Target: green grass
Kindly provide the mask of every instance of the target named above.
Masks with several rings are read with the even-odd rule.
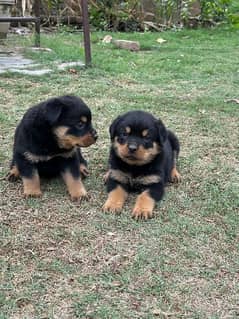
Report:
[[[239,316],[238,292],[239,246],[238,230],[239,226],[238,135],[239,112],[237,103],[227,101],[238,97],[239,73],[238,40],[239,30],[226,28],[221,29],[169,31],[160,33],[111,34],[115,38],[140,41],[141,51],[135,53],[117,49],[111,44],[101,43],[105,33],[95,33],[91,34],[93,67],[88,69],[76,68],[76,73],[55,70],[50,74],[39,78],[8,73],[0,75],[1,106],[0,111],[0,151],[1,271],[0,318],[60,318],[64,319],[87,318],[101,319],[106,318],[158,318],[233,319]],[[72,203],[61,180],[42,181],[43,196],[39,199],[23,199],[22,194],[22,183],[10,184],[4,178],[9,168],[15,127],[29,106],[47,98],[71,92],[81,96],[92,109],[94,124],[100,136],[96,144],[82,151],[89,162],[91,175],[84,183],[91,197],[90,202]],[[180,171],[184,179],[180,185],[167,187],[165,198],[156,206],[154,219],[144,222],[137,222],[131,219],[131,212],[135,199],[134,194],[130,197],[121,215],[104,214],[101,209],[106,197],[103,176],[106,170],[109,145],[108,127],[113,119],[120,114],[131,109],[143,109],[151,112],[177,133],[181,142]],[[34,41],[33,37],[9,37],[6,44],[10,47],[25,46],[26,55],[48,67],[62,62],[84,60],[82,33],[41,34],[42,47],[52,48],[52,52],[32,53],[29,49]],[[157,38],[163,38],[168,41],[159,46]]]

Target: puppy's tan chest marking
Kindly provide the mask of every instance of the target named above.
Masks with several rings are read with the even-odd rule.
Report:
[[[76,149],[75,148],[70,151],[62,153],[58,153],[53,155],[37,155],[30,152],[24,152],[24,157],[32,163],[36,163],[48,161],[56,157],[70,158],[71,157],[76,153]]]
[[[134,177],[129,173],[122,172],[121,170],[114,169],[110,169],[109,172],[109,177],[123,184],[127,184],[133,187],[133,186],[142,185],[148,185],[160,182],[161,179],[159,175],[154,174],[143,176]]]

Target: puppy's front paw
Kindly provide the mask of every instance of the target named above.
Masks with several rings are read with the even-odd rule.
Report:
[[[136,219],[143,219],[148,220],[146,219],[152,218],[153,214],[153,210],[155,203],[154,199],[151,198],[147,191],[145,191],[137,197],[136,203],[135,205],[132,213],[132,217]]]
[[[112,200],[108,199],[107,200],[104,205],[103,207],[103,211],[105,212],[109,212],[118,213],[122,210],[123,204],[122,202],[113,202]]]
[[[73,188],[73,186],[68,188],[68,190],[70,194],[71,200],[75,202],[76,201],[80,201],[84,199],[89,199],[89,197],[87,191],[86,191],[84,186],[80,180],[79,180],[77,184],[76,182]]]
[[[70,196],[72,201],[75,201],[88,200],[89,198],[88,194],[85,189],[82,183],[80,184],[82,185],[76,185],[78,186],[73,189],[71,189],[69,190]]]
[[[42,193],[40,189],[38,190],[31,190],[27,189],[29,190],[24,190],[24,196],[25,198],[32,197],[41,197],[42,195]]]
[[[31,178],[29,178],[23,177],[24,196],[25,197],[40,197],[42,194],[40,187],[40,181],[38,173],[35,172]]]
[[[148,220],[146,219],[152,218],[153,214],[153,210],[150,209],[146,207],[136,206],[135,206],[132,213],[132,217],[136,219],[137,220],[139,219],[143,219]]]
[[[70,172],[66,172],[62,175],[67,187],[69,193],[72,201],[76,201],[89,198],[88,197],[88,195],[82,182],[80,178],[74,178],[72,174]]]
[[[126,191],[119,185],[117,187],[108,194],[108,197],[103,207],[103,211],[106,212],[111,212],[118,213],[121,211],[125,201],[128,195]]]

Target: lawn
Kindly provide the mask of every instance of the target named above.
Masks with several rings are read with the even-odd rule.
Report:
[[[39,77],[34,77],[9,73],[0,75],[0,154],[1,268],[0,319],[69,319],[82,318],[86,319],[157,318],[233,319],[239,317],[239,199],[238,158],[239,106],[233,99],[239,99],[239,31],[225,27],[220,29],[168,31],[160,33],[125,34],[117,33],[112,35],[114,39],[139,40],[141,47],[139,53],[116,49],[112,44],[101,43],[105,33],[91,33],[93,68],[58,71]],[[49,97],[68,93],[75,94],[82,97],[92,110],[94,127],[98,130],[99,139],[95,145],[82,150],[89,163],[90,175],[84,182],[91,199],[81,203],[71,202],[61,179],[42,181],[43,196],[39,199],[24,199],[22,195],[22,182],[10,183],[4,178],[8,171],[15,127],[28,107]],[[176,132],[181,142],[181,153],[179,159],[179,169],[183,177],[181,184],[167,187],[165,198],[156,206],[154,218],[146,222],[133,220],[130,215],[136,195],[130,197],[121,215],[102,213],[102,206],[107,197],[103,179],[107,166],[109,143],[108,127],[113,119],[120,114],[133,108],[146,110],[161,118],[167,126]],[[41,34],[42,47],[52,48],[52,52],[33,53],[28,49],[35,39],[28,37],[11,36],[7,42],[8,47],[25,46],[27,55],[46,66],[62,62],[75,61],[84,58],[81,33]],[[157,41],[158,37],[167,40],[162,45]]]

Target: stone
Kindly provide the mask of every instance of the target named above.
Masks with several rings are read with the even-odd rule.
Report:
[[[103,38],[102,42],[105,43],[111,43],[112,41],[112,36],[111,35],[107,35]]]
[[[84,63],[80,61],[75,61],[77,62],[69,62],[63,63],[59,65],[58,64],[58,68],[57,66],[58,70],[63,70],[67,68],[70,68],[78,66],[83,67],[86,65]]]
[[[122,49],[126,49],[132,51],[139,51],[140,49],[140,45],[138,41],[121,40],[114,40],[113,42],[115,46]]]

